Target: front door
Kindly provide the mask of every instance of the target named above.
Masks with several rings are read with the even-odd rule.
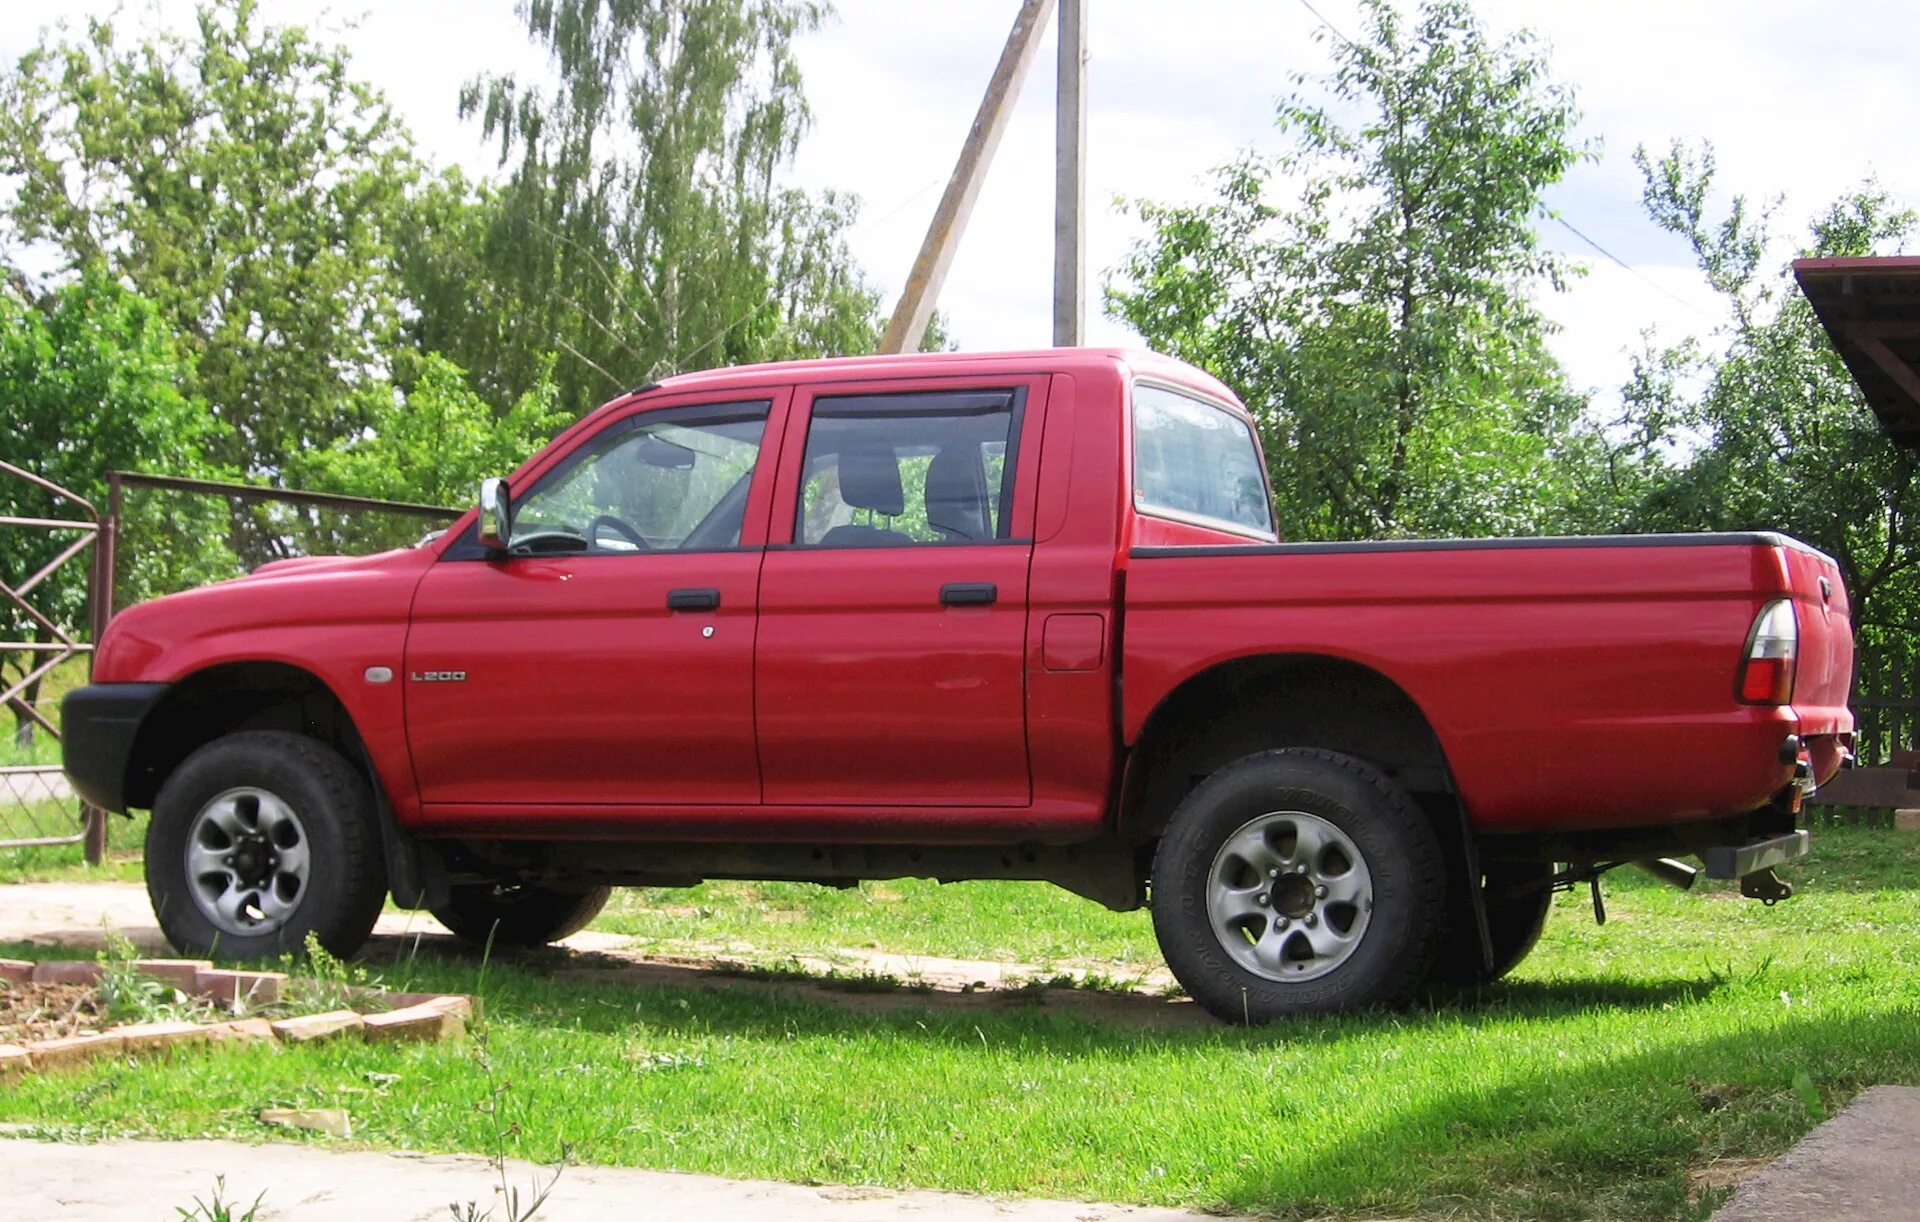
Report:
[[[649,408],[618,418],[545,467],[524,492],[515,488],[509,554],[488,556],[476,544],[454,545],[424,579],[415,598],[404,673],[410,745],[426,814],[452,806],[617,806],[759,802],[760,780],[753,736],[753,660],[756,592],[772,473],[758,462],[775,400]]]
[[[1019,807],[1031,802],[1023,661],[1034,476],[1046,383],[1039,379],[945,379],[814,388],[798,395],[775,494],[770,546],[762,570],[756,662],[760,753],[765,799],[769,804],[876,807]]]

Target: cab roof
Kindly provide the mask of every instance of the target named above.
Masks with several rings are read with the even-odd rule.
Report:
[[[675,375],[639,388],[614,402],[665,391],[723,390],[734,387],[763,386],[773,381],[799,384],[898,377],[1060,373],[1117,366],[1132,373],[1167,380],[1237,405],[1240,401],[1229,388],[1210,375],[1185,362],[1145,350],[1121,348],[1048,348],[997,352],[943,352],[837,357],[727,367]]]

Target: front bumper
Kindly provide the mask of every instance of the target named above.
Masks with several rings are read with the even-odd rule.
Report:
[[[110,812],[126,813],[125,793],[129,762],[139,730],[152,709],[168,691],[168,685],[151,683],[106,683],[89,685],[69,691],[62,704],[62,732],[63,768],[75,792],[87,803]]]

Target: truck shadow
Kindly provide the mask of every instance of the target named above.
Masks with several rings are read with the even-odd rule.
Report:
[[[641,955],[559,946],[495,952],[492,961],[551,984],[630,992],[636,1010],[652,1010],[660,998],[696,995],[727,1000],[725,1010],[748,1027],[769,1007],[780,1012],[779,1025],[790,1027],[797,1010],[828,1011],[868,1020],[898,1015],[903,1031],[920,1018],[1045,1015],[1140,1032],[1191,1030],[1217,1032],[1230,1030],[1176,990],[1077,985],[1062,977],[1006,984],[953,986],[873,974],[825,974],[723,959]],[[1634,1010],[1691,1004],[1706,999],[1726,982],[1718,975],[1651,981],[1608,979],[1515,980],[1471,990],[1432,989],[1399,1011],[1304,1022],[1315,1025],[1392,1021],[1402,1023],[1495,1017],[1549,1018],[1596,1009]],[[410,963],[430,970],[479,971],[482,952],[449,936],[376,937],[362,958],[371,965]],[[1279,1023],[1265,1030],[1297,1035],[1302,1023]]]
[[[1742,1179],[1784,1149],[1822,1117],[1805,1099],[1817,1089],[1824,1108],[1833,1108],[1872,1084],[1913,1081],[1915,1020],[1911,1010],[1804,1017],[1758,1024],[1574,1067],[1518,1074],[1490,1082],[1465,1076],[1450,1090],[1375,1098],[1363,1122],[1312,1154],[1254,1163],[1222,1194],[1227,1207],[1245,1210],[1299,1210],[1309,1203],[1329,1215],[1363,1211],[1367,1216],[1451,1214],[1462,1196],[1486,1197],[1487,1185],[1499,1186],[1485,1208],[1495,1217],[1706,1216]],[[1443,1135],[1445,1158],[1436,1157],[1436,1134]],[[1364,1185],[1365,1202],[1354,1199],[1354,1184]]]

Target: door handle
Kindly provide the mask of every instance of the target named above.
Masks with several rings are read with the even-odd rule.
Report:
[[[712,588],[682,588],[669,591],[666,601],[668,610],[717,610],[721,604],[720,590]]]
[[[997,586],[990,582],[975,583],[948,583],[941,587],[940,602],[947,606],[970,605],[988,605],[997,602]]]

